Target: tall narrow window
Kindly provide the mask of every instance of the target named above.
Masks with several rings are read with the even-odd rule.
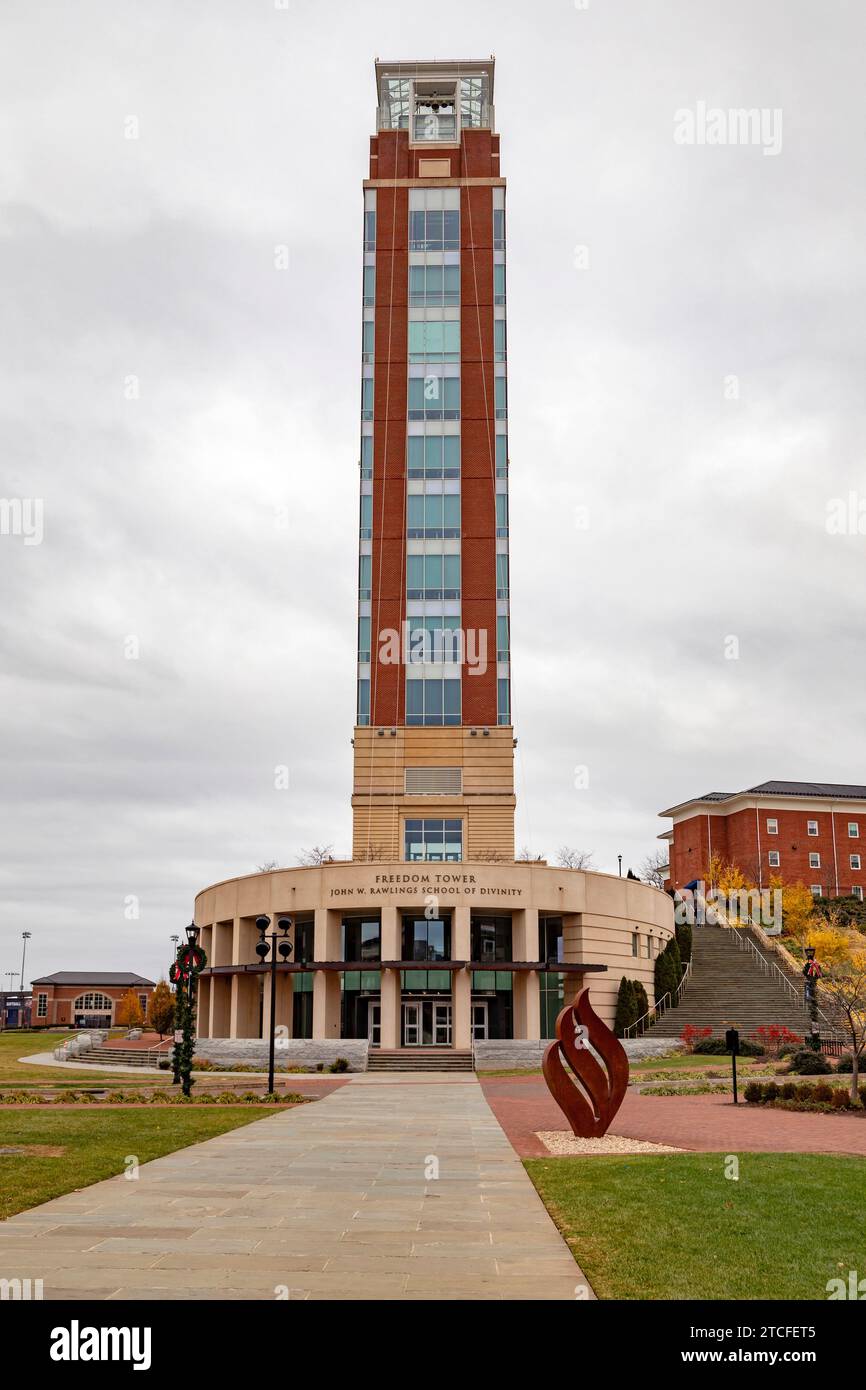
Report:
[[[365,307],[371,307],[375,305],[375,266],[365,266],[363,274],[363,303]]]

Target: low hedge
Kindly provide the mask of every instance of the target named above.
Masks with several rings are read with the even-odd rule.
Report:
[[[142,1091],[108,1091],[98,1095],[88,1091],[82,1092],[70,1091],[53,1095],[19,1090],[0,1092],[0,1105],[181,1105],[296,1104],[305,1102],[308,1098],[296,1093],[265,1093],[249,1091],[238,1093],[230,1091],[203,1093],[187,1097],[178,1089],[164,1088],[149,1093]]]
[[[829,1082],[807,1083],[788,1082],[784,1083],[749,1081],[744,1090],[744,1097],[747,1103],[799,1110],[816,1111],[827,1113],[843,1110],[862,1109],[866,1104],[866,1085],[858,1087],[859,1104],[853,1103],[847,1086],[833,1086]]]
[[[790,1073],[802,1075],[826,1075],[832,1072],[831,1064],[825,1056],[810,1049],[801,1049],[793,1054],[789,1059],[787,1069]]]
[[[709,1037],[700,1039],[694,1043],[692,1050],[694,1054],[707,1055],[730,1055],[724,1038]],[[765,1055],[765,1049],[762,1045],[741,1037],[739,1043],[739,1055],[744,1056],[760,1057]]]

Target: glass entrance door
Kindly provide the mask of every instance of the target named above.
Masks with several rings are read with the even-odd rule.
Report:
[[[381,1003],[371,1001],[368,1006],[368,1039],[371,1047],[379,1047],[381,1044]]]
[[[473,1040],[482,1041],[488,1039],[488,1006],[487,1001],[472,1002],[471,1009],[472,1033]]]
[[[433,1003],[433,1044],[439,1046],[450,1046],[452,1041],[452,1006],[450,1002],[440,1003]]]
[[[421,1045],[421,1003],[403,1003],[403,1045],[408,1047]]]

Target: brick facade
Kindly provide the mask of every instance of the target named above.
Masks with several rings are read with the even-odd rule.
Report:
[[[677,888],[705,876],[711,854],[718,854],[724,861],[736,864],[750,882],[765,888],[774,876],[789,884],[799,882],[819,888],[824,896],[862,895],[866,882],[866,799],[800,794],[789,796],[747,792],[730,795],[722,800],[701,798],[660,813],[673,819],[670,847],[670,886]],[[818,855],[818,864],[810,862],[811,855]],[[777,854],[779,863],[770,861]]]
[[[64,979],[70,972],[59,972],[59,974],[32,981],[32,1009],[31,1020],[33,1028],[107,1026],[114,1025],[116,1006],[130,989],[142,1000],[146,1017],[154,982],[132,974],[119,978],[115,976],[106,982],[105,972],[95,972],[91,975],[75,974],[74,979]],[[100,1018],[107,1020],[104,1024],[84,1021]]]

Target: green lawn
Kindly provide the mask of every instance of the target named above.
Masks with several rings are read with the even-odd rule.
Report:
[[[826,1281],[866,1269],[866,1159],[813,1155],[740,1153],[738,1182],[726,1178],[724,1154],[540,1159],[526,1160],[527,1170],[598,1297],[605,1299],[826,1299]]]
[[[41,1085],[47,1082],[54,1086],[69,1084],[80,1085],[81,1081],[97,1081],[116,1078],[118,1074],[101,1070],[94,1066],[64,1069],[21,1064],[17,1059],[35,1053],[52,1053],[55,1046],[72,1036],[68,1030],[35,1032],[9,1030],[0,1032],[0,1086]],[[152,1086],[157,1079],[154,1075],[146,1078]],[[138,1079],[131,1075],[129,1084],[137,1084]]]
[[[266,1117],[268,1111],[260,1107],[152,1108],[109,1111],[51,1110],[0,1112],[0,1147],[11,1145],[39,1145],[63,1148],[64,1153],[57,1157],[0,1154],[0,1220],[71,1191],[124,1172],[126,1156],[135,1155],[141,1163]]]

